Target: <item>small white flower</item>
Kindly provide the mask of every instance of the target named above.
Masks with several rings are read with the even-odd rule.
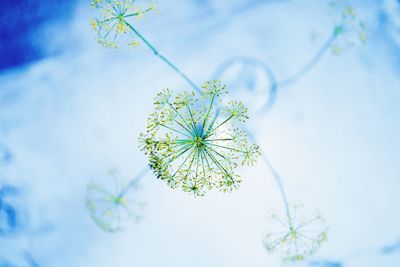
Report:
[[[310,217],[303,216],[301,205],[289,205],[289,210],[290,218],[287,214],[273,213],[268,217],[268,224],[267,233],[263,240],[264,248],[270,253],[278,254],[281,258],[283,262],[300,261],[305,259],[306,257],[314,255],[320,248],[322,244],[327,240],[327,234],[328,228],[322,215],[318,212]]]
[[[131,220],[138,222],[142,217],[144,204],[135,200],[135,195],[138,191],[138,187],[136,183],[134,186],[129,187],[129,192],[127,186],[122,187],[118,179],[118,175],[115,169],[109,172],[110,173],[104,183],[100,185],[92,182],[87,186],[86,197],[86,206],[89,211],[92,218],[96,224],[106,232],[116,232],[122,230],[127,223]]]

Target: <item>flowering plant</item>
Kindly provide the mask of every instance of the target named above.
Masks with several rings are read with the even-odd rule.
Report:
[[[97,39],[100,45],[104,47],[117,48],[118,46],[118,37],[128,37],[128,46],[133,47],[139,45],[139,42],[134,40],[134,33],[131,25],[127,20],[128,18],[135,17],[139,19],[143,17],[143,15],[155,10],[156,8],[155,4],[152,2],[145,7],[138,5],[136,0],[93,0],[91,4],[93,8],[100,11],[100,15],[97,17],[90,20],[91,27],[97,32]]]
[[[151,168],[157,177],[165,181],[172,188],[180,187],[185,191],[201,197],[206,191],[215,187],[224,192],[231,191],[238,188],[242,178],[235,171],[239,163],[243,165],[253,165],[260,154],[258,145],[250,144],[244,131],[238,126],[248,120],[247,109],[241,102],[229,101],[223,108],[219,108],[217,104],[221,97],[227,93],[225,86],[216,80],[205,82],[202,93],[199,97],[193,92],[184,91],[173,98],[173,92],[167,88],[159,92],[154,100],[155,112],[150,115],[147,125],[147,132],[140,135],[141,148],[149,158]]]
[[[296,261],[304,260],[308,256],[313,256],[327,239],[327,234],[328,228],[323,217],[319,212],[310,217],[305,216],[302,211],[302,206],[293,204],[288,206],[291,215],[285,214],[273,213],[268,216],[268,231],[263,240],[264,247],[268,252],[279,254],[283,262]]]

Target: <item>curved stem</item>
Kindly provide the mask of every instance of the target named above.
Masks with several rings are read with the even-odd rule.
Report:
[[[292,218],[290,214],[289,205],[287,198],[287,196],[284,188],[283,183],[281,178],[269,160],[264,152],[262,152],[262,158],[270,170],[273,175],[275,179],[281,194],[285,207],[286,214],[290,223]]]
[[[229,59],[224,62],[217,68],[212,77],[215,79],[219,79],[230,67],[237,62],[242,62],[243,65],[248,65],[261,68],[271,84],[267,88],[267,92],[269,96],[268,102],[265,105],[264,110],[272,106],[275,100],[278,87],[277,83],[277,79],[275,74],[270,66],[263,62],[249,57],[242,56],[238,56]]]
[[[159,52],[154,46],[131,25],[127,22],[125,20],[126,25],[139,37],[152,52],[171,68],[189,84],[194,89],[198,92],[201,92],[200,88],[190,79],[189,79],[187,75],[180,71],[181,70],[170,61],[161,54]]]
[[[270,81],[270,85],[268,90],[270,95],[270,99],[266,106],[266,108],[270,107],[276,98],[276,94],[279,88],[287,86],[297,82],[307,74],[322,58],[326,51],[330,48],[332,44],[335,40],[337,38],[338,34],[334,31],[312,58],[301,68],[296,72],[292,75],[287,78],[280,81],[277,81],[276,77],[272,69],[265,63],[256,61],[250,58],[242,57],[234,58],[224,63],[217,71],[214,77],[219,77],[227,70],[229,66],[233,64],[238,60],[248,64],[255,65],[260,65],[264,70]],[[262,152],[262,158],[264,162],[270,170],[277,184],[279,189],[285,206],[286,214],[290,223],[291,218],[287,196],[283,184],[281,177],[279,175],[264,152]],[[256,143],[256,140],[252,133],[247,129],[245,130],[252,141]]]
[[[317,63],[321,60],[326,52],[331,46],[336,39],[338,35],[337,31],[334,31],[330,36],[323,44],[317,52],[312,56],[310,60],[305,63],[302,67],[293,74],[286,78],[281,80],[278,80],[272,68],[266,63],[249,57],[241,56],[231,58],[222,63],[216,70],[213,75],[214,78],[219,78],[234,64],[238,62],[243,64],[256,67],[260,67],[263,71],[268,79],[270,83],[267,88],[267,93],[269,94],[269,98],[263,109],[264,112],[271,107],[274,103],[276,99],[278,90],[284,87],[289,86],[297,82],[301,79],[314,68]]]
[[[280,87],[289,86],[289,85],[297,82],[311,70],[322,58],[326,51],[330,48],[332,44],[335,40],[337,36],[335,32],[331,34],[331,35],[324,43],[321,47],[316,53],[305,65],[292,75],[282,80],[277,82],[278,87]]]
[[[129,192],[129,190],[136,186],[142,177],[145,176],[149,171],[150,173],[150,168],[147,166],[139,172],[135,177],[131,179],[129,183],[122,189],[119,195],[120,199],[121,198],[126,195],[127,192]]]
[[[264,151],[263,152],[260,146],[260,151],[264,162],[270,170],[276,182],[278,187],[281,194],[282,199],[284,203],[286,215],[287,215],[289,223],[290,223],[292,218],[290,212],[289,207],[289,203],[287,197],[286,191],[285,191],[282,179],[272,164]],[[244,126],[244,128],[247,134],[252,141],[252,142],[256,143],[256,140],[253,134]]]
[[[177,73],[182,78],[194,89],[201,94],[200,88],[190,79],[183,73],[170,61],[160,54],[156,48],[136,30],[133,26],[126,22],[126,24],[145,44],[151,51]],[[280,177],[265,154],[266,153],[262,153],[263,157],[262,157],[267,166],[270,170],[275,180],[281,193],[285,208],[289,221],[291,220],[287,198],[282,181]],[[248,135],[253,142],[257,143],[255,138],[247,128],[245,128]],[[272,75],[273,75],[272,71],[267,67],[266,70]],[[275,91],[275,89],[272,90]]]

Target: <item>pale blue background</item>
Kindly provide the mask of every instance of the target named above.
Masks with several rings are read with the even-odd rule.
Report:
[[[98,46],[88,23],[91,14],[88,1],[63,3],[43,1],[44,10],[36,7],[23,12],[29,18],[1,20],[3,31],[12,29],[13,42],[21,45],[9,45],[10,37],[1,39],[3,65],[0,74],[0,146],[9,151],[0,166],[0,182],[20,189],[11,201],[23,218],[14,233],[0,236],[0,266],[102,267],[163,266],[256,267],[281,265],[277,257],[266,253],[261,243],[265,231],[267,210],[282,208],[280,196],[270,171],[262,163],[241,170],[244,181],[240,189],[232,194],[211,193],[196,199],[179,191],[173,191],[150,174],[143,179],[140,199],[147,202],[142,223],[129,225],[125,231],[113,235],[102,232],[91,220],[84,206],[84,195],[87,182],[104,177],[108,169],[118,166],[127,181],[146,165],[146,157],[137,149],[137,137],[145,128],[146,116],[152,111],[152,99],[156,92],[165,87],[178,90],[189,88],[182,80],[143,46],[136,49],[105,50]],[[351,254],[366,251],[362,256],[346,263],[345,267],[400,267],[400,254],[379,255],[372,251],[400,240],[400,3],[394,0],[376,1],[350,1],[367,25],[369,39],[364,46],[358,45],[337,56],[328,51],[309,73],[296,83],[280,91],[274,105],[267,112],[261,112],[253,100],[265,97],[264,87],[239,93],[251,104],[249,126],[283,178],[290,199],[302,202],[308,208],[322,210],[330,225],[329,240],[315,258],[339,261]],[[333,26],[327,14],[325,1],[238,1],[193,1],[159,0],[160,13],[146,17],[135,25],[159,50],[174,62],[199,84],[210,78],[219,64],[234,56],[248,56],[267,63],[281,79],[288,77],[312,57],[332,31]],[[12,0],[1,3],[11,13],[19,9]],[[29,53],[24,60],[9,56],[24,52]],[[41,1],[25,1],[41,6]],[[305,265],[301,266],[341,266],[337,265]],[[313,42],[309,36],[318,36]]]

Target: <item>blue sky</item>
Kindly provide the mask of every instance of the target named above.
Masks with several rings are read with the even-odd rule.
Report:
[[[276,255],[270,255],[264,250],[261,240],[266,231],[266,215],[269,210],[283,208],[278,189],[269,169],[261,162],[252,168],[242,168],[243,183],[240,189],[230,194],[213,192],[202,198],[194,198],[178,190],[171,190],[151,174],[142,177],[140,190],[132,192],[136,200],[145,202],[143,219],[138,223],[128,222],[124,230],[114,234],[105,233],[92,221],[85,206],[85,190],[89,181],[103,182],[110,168],[119,167],[121,182],[126,182],[146,166],[146,158],[138,148],[137,137],[146,127],[146,118],[153,108],[152,99],[165,86],[175,90],[189,89],[187,84],[142,45],[134,49],[107,50],[99,47],[88,22],[93,14],[87,1],[2,1],[0,87],[0,188],[17,188],[6,193],[0,193],[1,212],[12,206],[17,213],[15,224],[4,223],[9,214],[0,218],[0,224],[13,228],[6,234],[0,234],[0,267],[49,266],[61,267],[156,266],[283,266]],[[243,57],[252,59],[256,64],[234,63],[221,78],[232,89],[232,94],[248,105],[251,117],[248,123],[250,129],[282,178],[290,201],[302,202],[308,210],[320,209],[330,225],[329,240],[314,258],[296,266],[336,266],[332,264],[313,265],[312,261],[335,261],[350,267],[400,266],[400,254],[381,254],[380,248],[396,243],[400,238],[400,179],[400,56],[400,5],[398,1],[348,1],[357,11],[357,16],[365,23],[368,38],[364,45],[357,43],[336,56],[328,47],[304,76],[278,90],[274,104],[265,109],[271,82],[264,69],[266,64],[278,82],[290,77],[314,56],[331,34],[335,26],[334,18],[328,14],[326,1],[183,1],[167,0],[157,2],[161,12],[145,17],[135,25],[161,52],[175,63],[199,85],[214,76],[221,64],[232,58]]]

